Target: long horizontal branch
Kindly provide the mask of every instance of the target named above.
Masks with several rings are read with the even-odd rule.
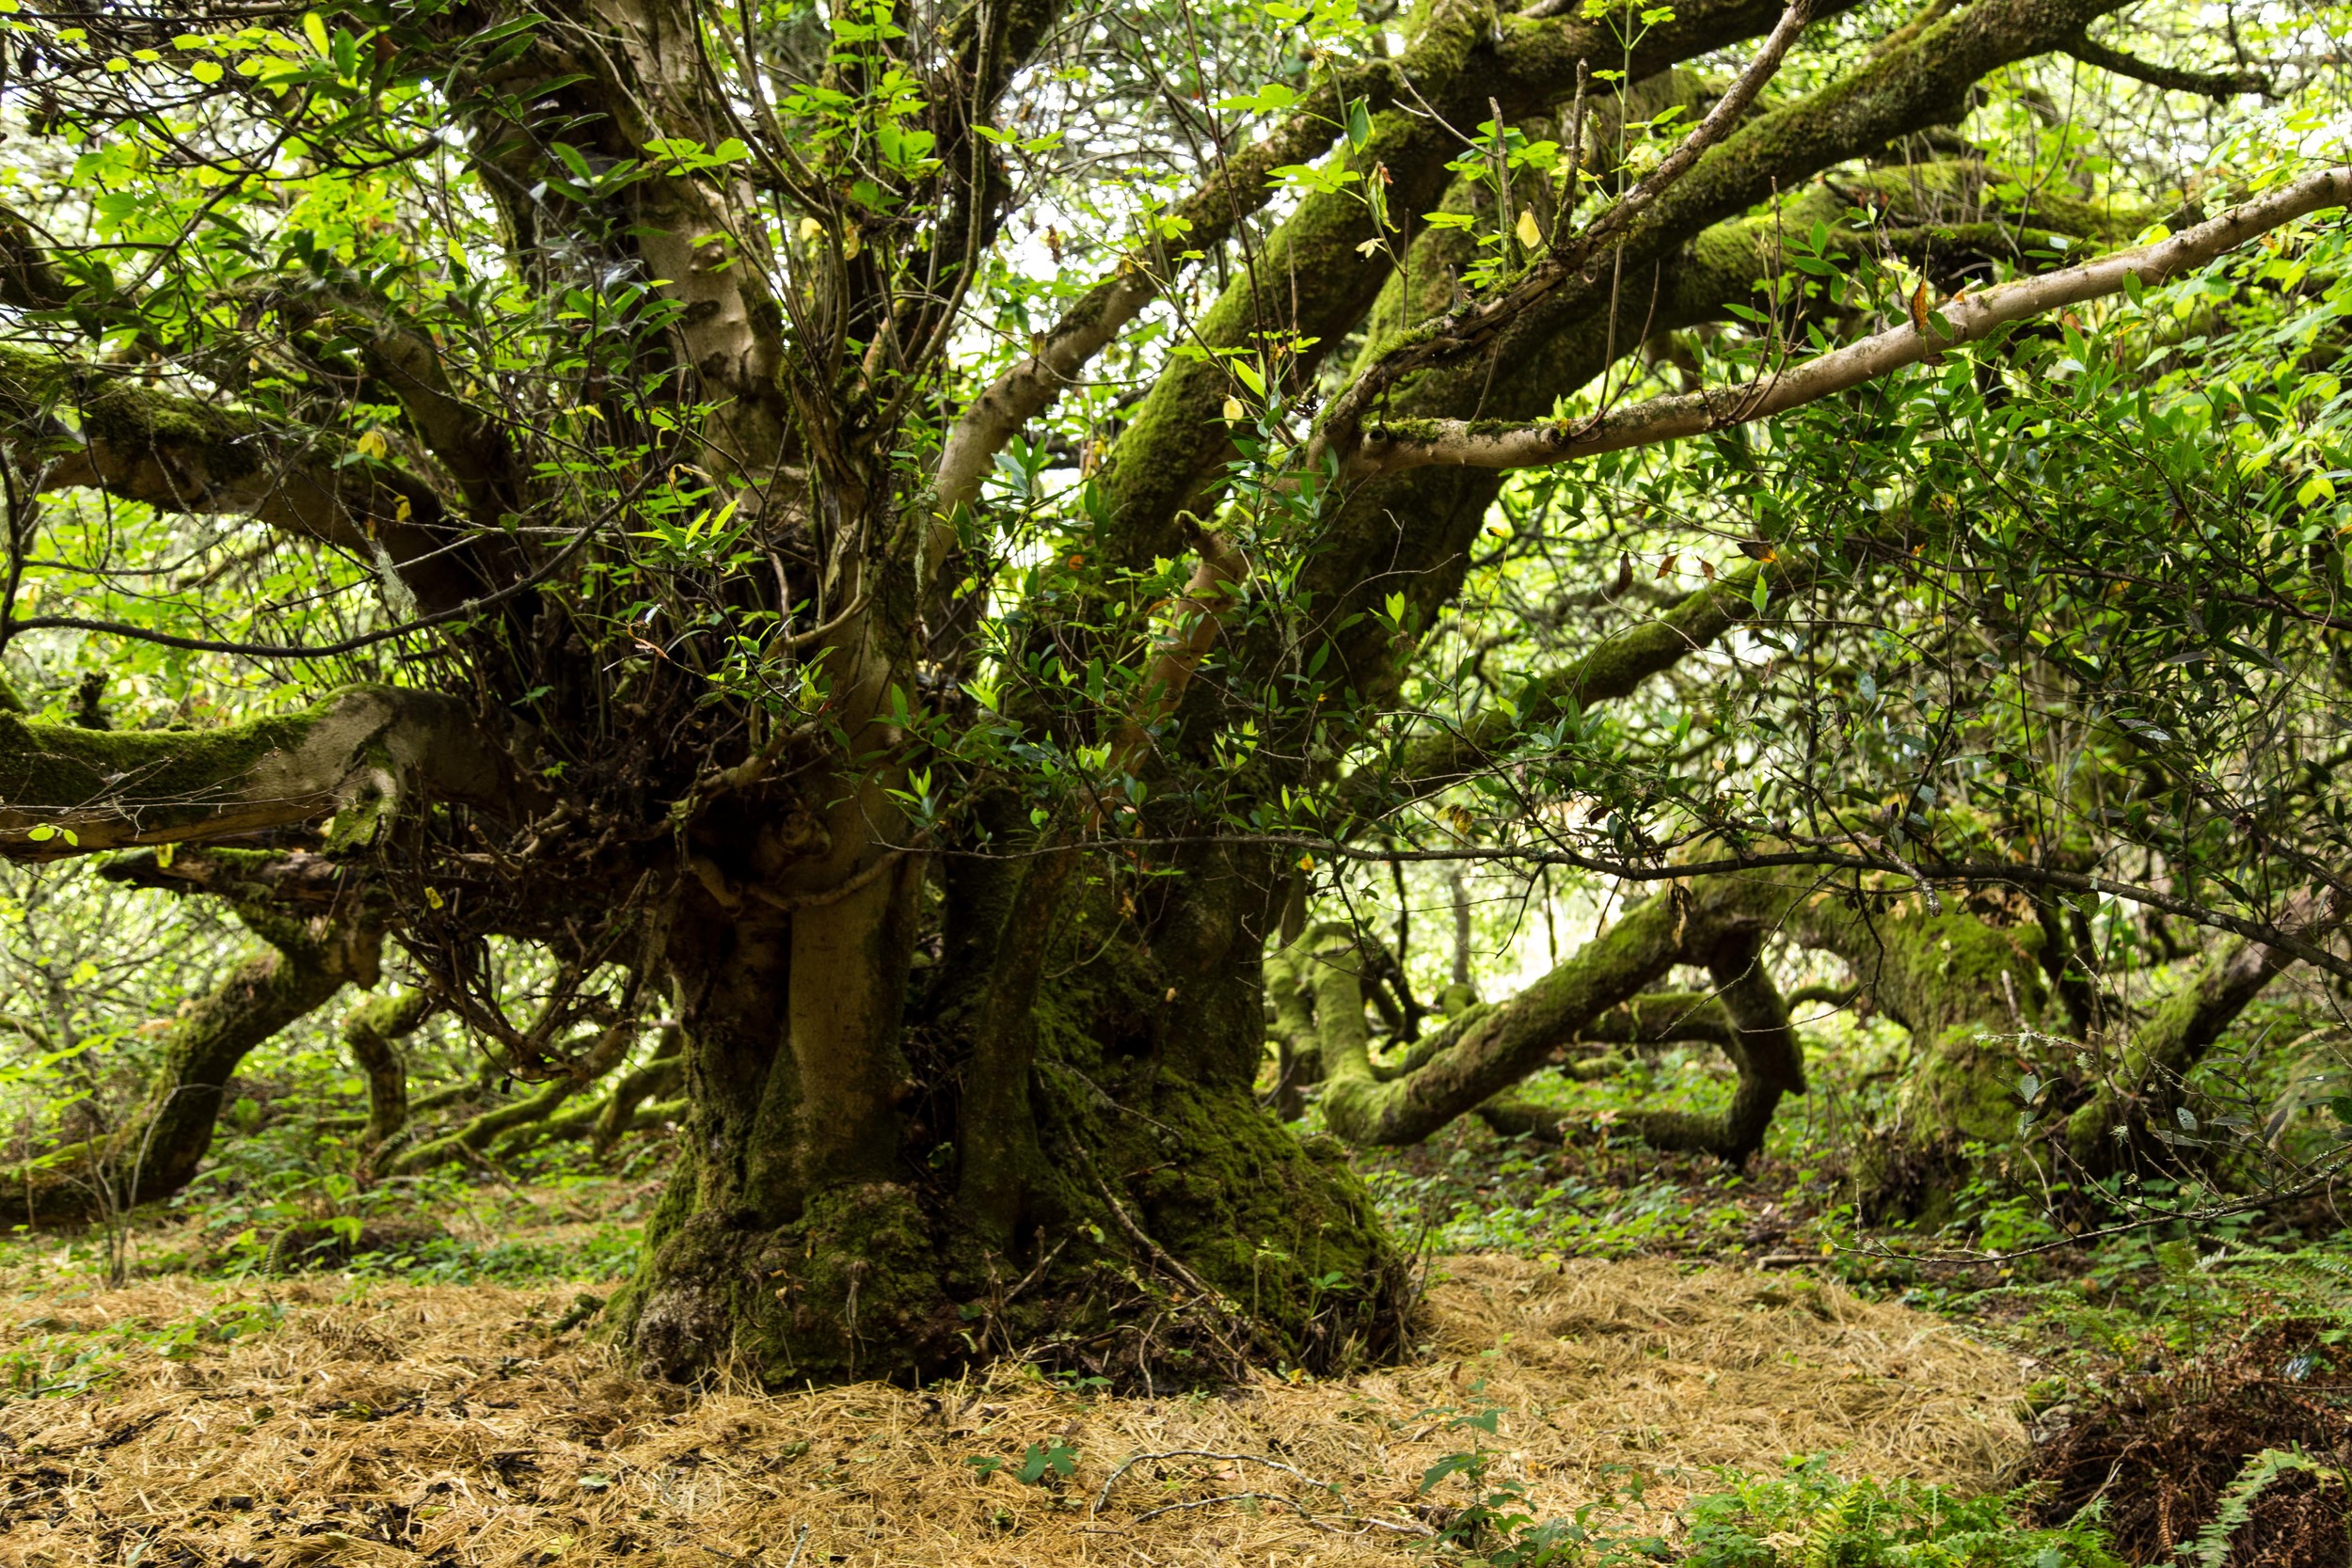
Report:
[[[214,729],[101,732],[0,714],[0,857],[41,861],[119,847],[231,837],[337,818],[332,843],[342,848],[370,844],[417,798],[473,803],[502,813],[529,809],[538,791],[464,704],[438,694],[382,687],[355,687],[331,695],[303,712]]]
[[[2352,201],[2352,167],[2341,166],[2307,175],[2155,244],[2112,254],[2077,267],[2021,279],[1978,294],[1963,294],[1930,313],[1926,325],[1909,322],[1815,359],[1740,387],[1657,398],[1596,419],[1495,427],[1455,420],[1372,427],[1348,467],[1350,478],[1360,479],[1423,467],[1446,466],[1498,469],[1537,467],[1698,436],[1772,417],[1928,360],[1947,347],[1982,341],[2004,326],[2122,292],[2132,279],[2152,287],[2205,264],[2254,237],[2310,214]]]

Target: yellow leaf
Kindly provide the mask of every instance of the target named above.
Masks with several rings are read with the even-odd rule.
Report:
[[[409,521],[412,514],[412,503],[407,497],[402,496],[395,499],[394,510],[396,520],[404,523]]]
[[[1521,245],[1532,249],[1540,246],[1542,240],[1541,230],[1532,209],[1522,208],[1518,215],[1516,231]]]
[[[1245,418],[1245,407],[1237,397],[1229,397],[1224,402],[1222,411],[1224,419],[1230,421],[1238,421]]]
[[[355,443],[356,450],[363,455],[372,459],[383,459],[388,453],[388,442],[380,431],[370,429],[360,434]]]
[[[800,221],[798,231],[799,237],[805,242],[813,239],[823,232],[823,226],[816,217],[804,216]]]
[[[445,901],[437,889],[429,886],[424,889],[424,899],[429,907],[437,911],[444,907]]]
[[[305,13],[302,22],[303,32],[315,53],[322,56],[327,56],[332,51],[323,20],[316,12]]]

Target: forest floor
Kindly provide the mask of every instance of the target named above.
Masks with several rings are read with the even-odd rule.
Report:
[[[638,1380],[566,1320],[575,1287],[167,1279],[17,1299],[3,1335],[17,1344],[72,1337],[111,1345],[112,1364],[83,1391],[15,1405],[0,1418],[4,1563],[779,1563],[1376,1562],[1422,1560],[1456,1511],[1506,1483],[1531,1516],[1583,1519],[1594,1535],[1675,1544],[1691,1496],[1721,1490],[1725,1471],[1775,1473],[1788,1454],[1826,1454],[1844,1472],[1988,1490],[2024,1457],[2019,1362],[1921,1313],[1799,1276],[1641,1260],[1557,1267],[1503,1256],[1432,1259],[1425,1354],[1416,1365],[1322,1382],[1272,1377],[1213,1394],[1126,1399],[1054,1386],[1017,1365],[916,1390],[877,1385],[775,1395],[726,1390],[695,1397]]]
[[[1404,1365],[1323,1380],[1269,1373],[1226,1390],[1132,1398],[1008,1362],[927,1387],[687,1391],[642,1381],[596,1335],[595,1306],[632,1259],[639,1220],[660,1185],[658,1139],[605,1167],[561,1148],[506,1173],[367,1192],[324,1176],[315,1149],[249,1136],[186,1204],[121,1232],[0,1242],[0,1565],[663,1564],[1011,1564],[1686,1563],[1697,1568],[1785,1568],[1820,1562],[2071,1568],[2201,1560],[2221,1568],[2343,1568],[2352,1449],[2352,1262],[2332,1212],[2143,1228],[2086,1248],[1962,1263],[1944,1238],[1861,1233],[1841,1200],[1839,1150],[1869,1105],[1832,1085],[1788,1112],[1749,1172],[1649,1152],[1613,1126],[1623,1102],[1703,1104],[1722,1085],[1703,1068],[1666,1062],[1636,1082],[1551,1089],[1590,1115],[1593,1134],[1562,1150],[1495,1139],[1474,1123],[1359,1163],[1393,1228],[1416,1246],[1428,1288],[1417,1354]],[[2013,1246],[2047,1240],[2025,1212],[1987,1198],[1970,1213],[1973,1238]],[[320,1235],[322,1220],[359,1233],[336,1260],[306,1259],[277,1237]]]

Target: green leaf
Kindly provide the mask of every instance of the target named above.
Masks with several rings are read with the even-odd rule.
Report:
[[[1280,83],[1270,83],[1254,93],[1231,95],[1216,102],[1217,108],[1248,113],[1278,111],[1288,107],[1296,101],[1296,91]]]

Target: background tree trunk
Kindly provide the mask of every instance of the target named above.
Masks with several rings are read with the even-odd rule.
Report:
[[[430,1002],[420,990],[405,990],[364,1001],[346,1014],[342,1028],[344,1039],[366,1080],[370,1107],[358,1141],[365,1162],[406,1127],[409,1115],[406,1058],[399,1041],[420,1026],[430,1011]]]
[[[191,1181],[211,1146],[227,1084],[247,1053],[279,1031],[323,1006],[349,981],[373,982],[381,945],[381,928],[358,924],[343,927],[240,907],[239,916],[271,945],[237,965],[210,993],[197,1000],[173,1022],[163,1041],[163,1062],[144,1107],[110,1134],[56,1151],[39,1164],[21,1166],[7,1202],[36,1226],[79,1223],[170,1196]]]

